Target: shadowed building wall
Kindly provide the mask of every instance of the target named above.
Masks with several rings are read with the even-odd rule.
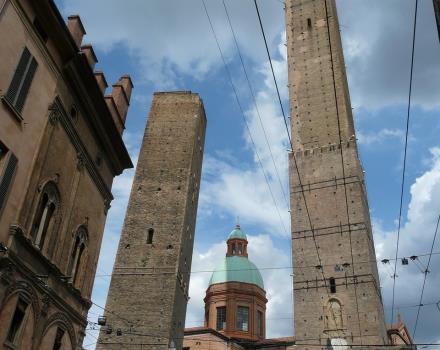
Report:
[[[202,101],[198,95],[190,92],[161,92],[154,95],[133,184],[126,216],[121,236],[106,305],[107,326],[101,328],[97,349],[120,349],[122,343],[125,349],[168,349],[172,340],[179,350],[182,343],[186,309],[188,298],[189,276],[191,264],[206,122],[206,118]]]
[[[114,85],[110,95],[104,96],[106,84],[103,72],[93,71],[97,60],[91,45],[81,45],[85,30],[78,15],[70,16],[66,25],[53,0],[1,0],[0,5],[0,263],[0,348],[42,350],[50,349],[72,350],[81,348],[87,324],[87,316],[106,217],[113,197],[111,191],[113,179],[132,164],[121,136],[133,86],[129,76],[124,75]]]
[[[287,0],[286,7],[289,86],[292,138],[293,148],[289,162],[292,221],[292,233],[294,265],[294,317],[296,344],[326,344],[329,339],[332,343],[365,344],[382,344],[387,342],[387,338],[365,184],[357,148],[340,35],[335,0]]]

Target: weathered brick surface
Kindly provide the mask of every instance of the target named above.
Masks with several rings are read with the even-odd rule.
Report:
[[[189,276],[192,255],[206,121],[202,100],[195,94],[188,92],[172,92],[168,93],[155,93],[141,149],[126,216],[120,240],[106,307],[107,324],[113,328],[113,333],[109,336],[102,328],[100,335],[101,342],[96,349],[119,349],[122,343],[126,349],[140,349],[142,344],[144,349],[168,349],[169,341],[174,339],[178,349],[181,349],[188,294]],[[154,230],[152,244],[147,243],[150,229]],[[115,335],[118,328],[123,332],[121,336]]]
[[[365,185],[357,149],[335,3],[335,0],[287,0],[286,11],[291,119],[293,150],[289,165],[292,215],[292,235],[295,276],[294,280],[295,332],[297,344],[326,344],[327,338],[345,338],[349,344],[381,344],[387,342],[382,303]],[[329,310],[329,302],[333,298],[341,304],[342,315]],[[335,279],[336,293],[331,293],[329,286],[331,276]]]

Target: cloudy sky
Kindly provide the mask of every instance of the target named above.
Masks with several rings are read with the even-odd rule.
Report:
[[[267,326],[269,337],[293,335],[291,281],[290,250],[288,206],[285,199],[287,191],[287,140],[252,0],[225,0],[256,99],[257,111],[239,59],[221,0],[206,0],[207,7],[245,113],[241,114],[226,74],[201,0],[93,0],[57,0],[63,15],[80,13],[87,31],[85,41],[93,44],[99,60],[98,69],[103,69],[110,84],[122,74],[130,72],[135,85],[124,137],[133,160],[136,161],[153,90],[191,90],[200,94],[204,101],[208,123],[190,290],[186,327],[200,326],[203,322],[203,299],[210,274],[197,271],[214,269],[224,255],[226,238],[238,218],[249,239],[249,256],[262,270],[268,295]],[[361,158],[366,175],[378,259],[393,258],[396,246],[396,229],[399,207],[405,124],[408,92],[414,0],[337,0],[343,43]],[[440,49],[431,0],[421,0],[419,6],[409,144],[400,252],[399,256],[424,255],[430,250],[437,217],[440,213]],[[133,169],[116,179],[113,189],[115,200],[109,213],[92,301],[104,305],[120,232],[133,176]],[[287,108],[287,74],[283,4],[281,0],[259,0],[261,12],[283,100]],[[398,265],[395,304],[412,334],[420,296],[427,257],[423,256],[406,266]],[[426,305],[421,309],[416,342],[440,342],[440,310],[434,305]],[[422,303],[429,304],[440,300],[440,255],[433,255]],[[392,265],[379,264],[387,322],[391,319]],[[85,342],[93,350],[97,332],[90,331]],[[89,317],[92,322],[102,311],[93,306]],[[242,118],[247,120],[255,146],[255,150]],[[259,157],[269,181],[267,185],[258,161]],[[276,168],[270,156],[268,144],[274,157]],[[438,242],[433,251],[440,251]]]

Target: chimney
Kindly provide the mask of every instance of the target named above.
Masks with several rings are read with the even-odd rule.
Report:
[[[103,72],[101,71],[96,71],[94,72],[95,78],[102,93],[103,94],[104,94],[106,89],[108,86],[108,85]]]
[[[72,15],[68,17],[68,21],[67,26],[70,33],[78,48],[81,46],[82,39],[86,32],[82,23],[79,15]]]
[[[85,55],[90,66],[93,71],[94,69],[95,65],[98,61],[97,57],[96,57],[95,53],[91,44],[81,45],[81,50]]]
[[[123,130],[125,127],[125,122],[133,86],[131,79],[129,75],[124,75],[112,86],[112,90],[111,95],[105,96],[106,103],[111,113],[116,126],[122,135]]]
[[[133,86],[130,76],[124,74],[112,87],[112,92],[111,94],[114,100],[119,113],[122,120],[125,125],[125,121],[127,113],[131,95],[131,93]]]

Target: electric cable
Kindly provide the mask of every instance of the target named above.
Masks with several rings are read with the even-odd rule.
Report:
[[[326,17],[327,36],[328,40],[330,57],[332,74],[333,88],[335,103],[336,115],[338,131],[339,145],[341,164],[342,175],[344,188],[345,202],[347,221],[348,228],[349,232],[349,239],[352,269],[353,276],[355,276],[355,268],[353,252],[352,238],[352,234],[350,220],[349,208],[347,190],[344,155],[343,153],[342,136],[340,122],[340,118],[338,100],[336,84],[336,76],[334,66],[333,51],[332,47],[330,26],[327,2],[327,0],[324,0],[325,13]],[[357,286],[355,283],[354,287],[358,328],[360,339],[362,344],[362,333],[358,300]],[[376,290],[379,294],[380,299],[380,290]]]
[[[285,190],[279,174],[278,168],[276,164],[270,144],[261,116],[256,99],[254,90],[250,81],[244,62],[238,42],[236,34],[234,29],[232,23],[225,1],[226,0],[222,0],[222,1],[230,28],[231,30],[237,51],[244,73],[252,98],[262,131],[270,154],[277,178],[279,182],[287,208],[289,208],[289,204]]]
[[[426,282],[427,278],[427,274],[431,271],[429,271],[429,267],[431,262],[432,252],[433,251],[437,235],[440,220],[440,216],[439,214],[437,221],[435,231],[432,242],[431,249],[431,253],[429,256],[427,265],[426,269],[424,273],[424,277],[423,284],[420,297],[419,306],[417,312],[416,319],[413,332],[413,339],[415,339],[416,332],[419,319],[420,312],[422,304],[425,287]]]
[[[396,258],[399,250],[399,246],[401,223],[402,217],[403,199],[405,180],[407,153],[408,140],[410,117],[411,103],[412,89],[413,71],[414,63],[415,43],[417,22],[418,0],[415,0],[415,6],[413,28],[412,46],[411,59],[410,72],[409,85],[408,102],[406,122],[406,129],[404,150],[404,154],[401,185],[400,204],[398,222],[397,238],[396,247]],[[392,325],[394,318],[395,289],[396,282],[397,264],[397,260],[396,259],[394,267],[393,283],[392,294],[391,323]]]
[[[298,179],[299,184],[302,190],[304,188],[302,184],[301,176],[299,170],[298,164],[290,135],[286,117],[281,99],[281,97],[273,67],[272,60],[269,49],[258,5],[257,0],[254,0],[254,3],[258,19],[259,24],[265,47],[271,69],[272,74],[274,81],[275,86],[277,93],[278,99],[283,117],[285,126],[291,149],[295,167],[297,173]],[[311,218],[305,195],[305,192],[301,191],[308,220],[310,227],[319,265],[323,265],[320,255]],[[323,269],[321,269],[321,272],[325,286],[325,290],[329,299],[330,299],[330,296],[327,285],[327,280],[325,277]],[[330,308],[335,324],[336,324],[336,319],[333,308]],[[339,328],[337,332],[340,332]]]
[[[251,141],[252,146],[256,155],[266,182],[280,220],[284,231],[286,234],[287,232],[279,210],[278,205],[270,185],[268,177],[262,163],[261,158],[259,154],[247,121],[244,112],[244,110],[239,99],[237,91],[233,82],[231,73],[229,69],[218,39],[212,22],[204,0],[201,0],[212,32],[218,49],[226,72],[238,106],[241,113],[242,118],[244,122]]]

